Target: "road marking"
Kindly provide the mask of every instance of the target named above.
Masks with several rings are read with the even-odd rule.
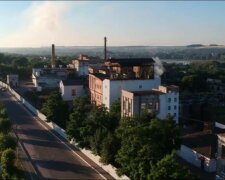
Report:
[[[11,97],[15,99],[18,104],[22,106],[20,107],[23,108],[27,113],[31,115],[31,117],[37,120],[37,122],[51,134],[62,143],[71,151],[77,156],[90,167],[98,174],[104,179],[107,180],[107,178],[106,178],[96,169],[92,166],[77,153],[70,147],[64,142],[53,133],[45,126],[47,125],[43,125],[37,117],[38,116],[33,115],[29,110],[28,112],[28,109],[24,107],[25,106],[12,95],[10,93],[10,99]]]

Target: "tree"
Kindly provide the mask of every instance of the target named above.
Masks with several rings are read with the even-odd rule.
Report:
[[[0,152],[2,152],[6,149],[8,148],[15,149],[16,147],[17,142],[16,142],[15,138],[9,135],[0,134]]]
[[[8,118],[7,110],[5,108],[1,108],[3,109],[0,109],[0,118]]]
[[[154,166],[151,168],[150,174],[148,174],[147,179],[152,180],[182,180],[189,180],[193,179],[193,178],[188,170],[184,167],[177,163],[175,158],[176,158],[174,153],[170,154],[169,154],[164,157],[159,161],[158,161],[156,165],[152,165]]]
[[[100,158],[101,162],[102,162],[106,164],[115,164],[115,156],[117,153],[120,147],[120,143],[118,138],[114,135],[112,133],[108,133],[106,137],[104,138],[102,143],[101,146],[101,150],[100,155],[101,153],[101,160]]]
[[[15,169],[14,164],[16,157],[15,152],[11,149],[8,149],[4,150],[1,157],[2,173],[2,177],[4,180],[8,180],[12,178],[13,174]]]
[[[59,126],[63,128],[67,127],[66,126],[66,121],[68,120],[68,116],[69,112],[68,113],[68,108],[65,102],[63,102],[61,95],[59,92],[52,92],[49,96],[46,102],[44,103],[42,108],[41,111],[42,112],[46,115],[47,119],[47,121],[51,121],[55,123]]]
[[[118,152],[116,156],[116,161],[119,166],[118,170],[119,174],[124,174],[128,175],[132,179],[146,179],[148,174],[150,173],[151,167],[155,163],[166,155],[171,153],[173,149],[178,149],[180,145],[179,129],[177,125],[171,119],[161,120],[155,119],[151,119],[149,123],[139,124],[130,122],[126,123],[117,130],[117,135],[121,140],[121,147]]]
[[[98,128],[95,132],[93,136],[90,137],[90,146],[92,150],[95,154],[100,155],[101,147],[103,139],[106,137],[107,133],[107,129],[103,128]]]
[[[69,117],[69,121],[67,123],[66,127],[66,131],[70,139],[75,138],[78,143],[80,142],[82,138],[80,134],[80,128],[83,127],[84,122],[87,117],[88,109],[87,110],[87,105],[88,99],[85,97],[78,97],[74,99],[73,104],[73,110]]]
[[[16,67],[23,67],[21,66],[25,67],[28,66],[29,61],[28,60],[26,57],[19,57],[13,60],[13,66]]]
[[[8,134],[10,132],[12,124],[11,123],[9,119],[4,119],[0,118],[0,132],[2,132],[4,134]]]

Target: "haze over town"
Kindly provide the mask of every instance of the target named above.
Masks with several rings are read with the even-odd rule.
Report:
[[[93,2],[85,1],[64,1],[66,2],[50,1],[40,2],[34,1],[8,2],[0,1],[0,19],[1,23],[0,36],[1,40],[0,47],[37,47],[48,46],[53,43],[59,46],[97,46],[102,45],[102,37],[106,36],[110,38],[110,46],[124,46],[139,45],[162,46],[172,46],[194,44],[198,43],[203,44],[225,44],[225,39],[220,37],[225,37],[225,25],[222,18],[225,17],[225,1],[215,2],[211,1],[203,2],[188,1],[182,2],[165,2],[161,1],[157,2],[151,1],[97,1]]]

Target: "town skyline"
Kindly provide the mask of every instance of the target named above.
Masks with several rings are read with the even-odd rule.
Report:
[[[125,1],[121,2],[83,2],[79,1],[71,2],[51,2],[47,1],[43,2],[0,2],[0,19],[2,23],[2,27],[0,31],[0,39],[1,37],[0,47],[42,47],[54,43],[60,46],[102,46],[102,38],[106,35],[109,39],[108,46],[183,46],[191,44],[215,44],[224,45],[225,41],[221,38],[225,36],[225,26],[222,22],[225,13],[223,10],[225,6],[225,2],[165,2],[143,1],[139,2],[135,1],[129,2]]]

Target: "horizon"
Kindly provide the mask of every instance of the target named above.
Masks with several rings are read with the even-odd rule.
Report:
[[[53,43],[62,46],[103,46],[103,39],[104,35],[108,38],[107,47],[114,46],[186,46],[192,44],[220,44],[225,45],[225,40],[221,37],[225,37],[225,24],[223,22],[225,2],[208,2],[204,1],[198,2],[176,2],[172,1],[168,2],[144,1],[97,1],[93,2],[85,1],[46,1],[42,2],[30,1],[18,1],[12,2],[0,1],[0,19],[2,23],[2,27],[0,30],[0,36],[1,40],[0,45],[1,48],[34,48],[47,47]]]
[[[206,44],[196,43],[196,44],[180,45],[156,45],[158,46],[150,45],[112,45],[114,46],[107,45],[107,48],[120,47],[187,47],[191,45],[202,45],[204,47],[224,47],[225,49],[225,45],[221,44]],[[93,46],[85,45],[81,46],[77,45],[70,45],[72,46],[68,45],[69,46],[63,45],[58,45],[54,44],[56,48],[57,47],[84,47],[86,48],[91,47],[89,48],[96,47],[104,47],[104,45],[91,45]],[[30,47],[0,47],[0,49],[15,49],[13,48],[17,49],[30,48],[51,48],[51,44],[52,45],[51,43],[48,47],[47,45],[45,46]]]

